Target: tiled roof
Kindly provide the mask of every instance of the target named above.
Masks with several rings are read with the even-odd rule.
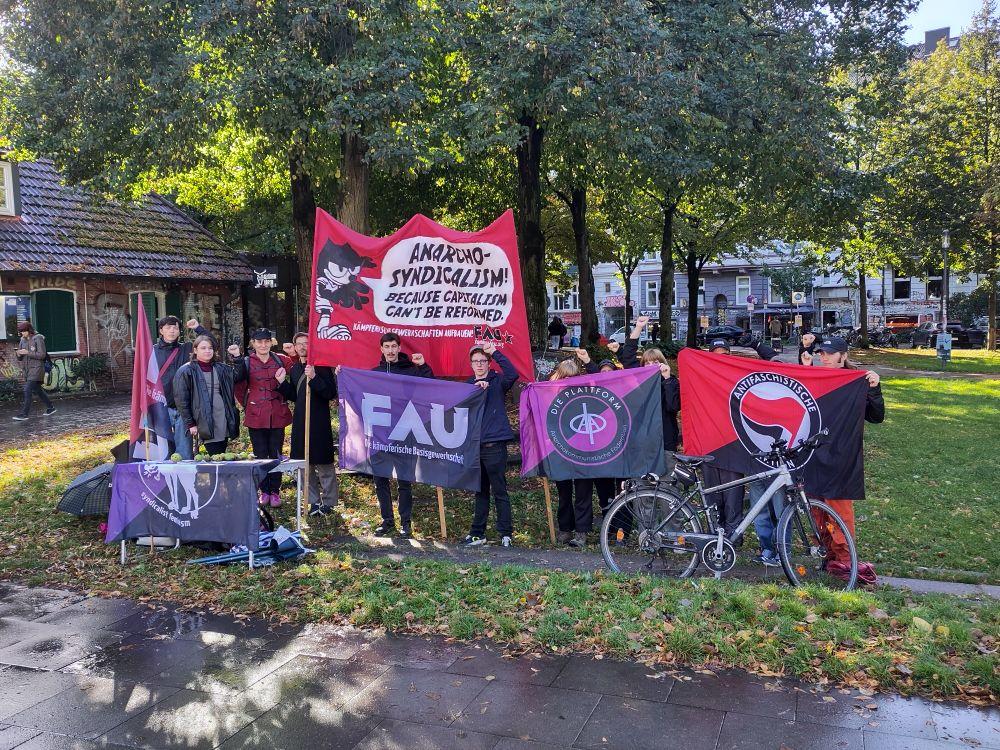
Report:
[[[248,265],[228,247],[163,197],[152,194],[135,203],[121,203],[104,200],[83,189],[65,186],[51,161],[18,162],[20,185],[20,216],[0,218],[0,272],[80,273],[222,281],[252,281],[252,273]]]

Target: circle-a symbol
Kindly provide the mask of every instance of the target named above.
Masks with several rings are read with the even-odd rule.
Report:
[[[756,372],[746,376],[735,385],[730,396],[730,415],[734,430],[741,443],[749,453],[768,452],[775,440],[784,440],[790,447],[822,430],[821,415],[817,402],[806,386],[796,379],[778,373],[768,372]],[[803,466],[812,457],[812,451],[805,451],[794,458],[795,468]]]
[[[587,410],[587,404],[583,403],[582,413],[570,419],[570,428],[578,434],[586,435],[589,439],[589,443],[593,446],[595,443],[594,435],[604,430],[607,426],[608,419],[598,414],[590,414]]]
[[[556,395],[549,408],[546,422],[547,434],[556,452],[568,461],[579,464],[599,465],[614,460],[623,452],[630,432],[631,416],[624,401],[608,388],[597,386],[573,386],[565,388]]]

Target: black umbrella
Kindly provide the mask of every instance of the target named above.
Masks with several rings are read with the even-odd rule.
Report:
[[[111,470],[114,463],[106,463],[82,474],[75,478],[67,488],[58,504],[57,509],[66,512],[79,516],[90,515],[107,515],[110,509],[111,491]]]

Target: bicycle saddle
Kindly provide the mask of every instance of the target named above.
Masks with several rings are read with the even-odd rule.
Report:
[[[697,455],[686,455],[675,453],[673,453],[674,457],[678,460],[678,462],[693,466],[703,463],[710,463],[714,461],[714,456],[708,455],[699,456]]]

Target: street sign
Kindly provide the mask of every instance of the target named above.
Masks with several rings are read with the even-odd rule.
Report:
[[[750,305],[754,305],[757,301],[756,297],[752,294],[748,294],[746,298],[746,302]]]
[[[703,329],[707,329],[709,326],[709,320],[708,316],[701,316],[700,319],[700,325]]]
[[[802,315],[797,313],[794,317],[794,325],[797,327],[801,328],[803,324],[802,319]]]
[[[805,304],[805,293],[800,291],[794,291],[791,296],[791,300],[793,305]]]
[[[951,358],[953,335],[948,332],[942,332],[937,334],[936,344],[937,350],[937,355],[942,361],[942,365],[946,364]]]

